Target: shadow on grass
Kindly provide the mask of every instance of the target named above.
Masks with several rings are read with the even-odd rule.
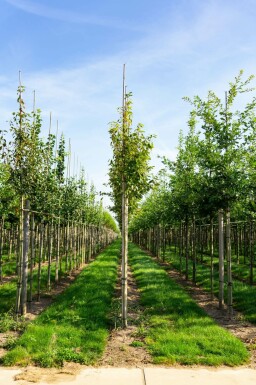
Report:
[[[233,303],[235,308],[243,313],[245,319],[255,324],[256,324],[256,287],[240,281],[235,279],[233,281]],[[197,265],[197,272],[196,277],[197,283],[210,293],[211,288],[210,277],[210,267],[199,263]],[[168,252],[166,259],[175,269],[179,270],[180,264],[178,255],[173,252]],[[214,283],[214,294],[218,296],[219,287],[218,264],[216,266],[216,270],[214,270],[213,285]],[[189,278],[192,279],[192,274],[193,268],[191,259],[189,261]],[[224,292],[225,298],[227,298],[227,277],[225,277],[225,281]],[[185,269],[182,269],[183,273],[185,273]]]
[[[186,364],[200,364],[216,366],[221,365],[235,366],[247,362],[249,355],[246,349],[242,343],[228,332],[217,325],[215,323],[178,284],[171,280],[163,268],[158,265],[147,255],[136,246],[131,243],[129,255],[131,267],[141,293],[141,302],[145,308],[145,313],[148,317],[147,326],[145,337],[146,344],[156,363],[160,363],[171,364],[175,363]]]

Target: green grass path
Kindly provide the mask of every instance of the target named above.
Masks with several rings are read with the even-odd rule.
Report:
[[[62,365],[64,361],[68,361],[77,362],[85,364],[92,364],[100,358],[104,350],[108,336],[109,322],[108,315],[110,311],[112,299],[117,278],[117,268],[119,260],[120,250],[120,241],[116,241],[101,253],[94,262],[84,269],[76,279],[62,294],[57,297],[56,301],[39,316],[36,321],[30,324],[24,333],[17,341],[10,351],[2,358],[3,365],[23,365],[34,364],[45,367],[58,366]]]
[[[145,309],[144,315],[147,317],[147,326],[144,331],[146,345],[149,351],[152,355],[155,363],[170,364],[199,364],[216,366],[223,365],[235,366],[240,365],[248,361],[249,354],[241,341],[236,338],[227,331],[217,325],[189,296],[178,284],[171,280],[166,271],[134,244],[129,244],[129,260],[133,273],[141,294],[141,303]]]

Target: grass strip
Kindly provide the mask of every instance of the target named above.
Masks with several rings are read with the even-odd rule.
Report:
[[[16,273],[16,266],[17,264],[16,259],[13,259],[3,263],[2,268],[2,275],[3,277],[13,275],[17,274]]]
[[[247,263],[244,263],[244,256],[239,256],[239,262],[238,264],[237,256],[233,254],[232,259],[232,273],[235,278],[236,279],[244,282],[248,284],[249,284],[250,274],[250,263],[247,259]],[[197,257],[198,262],[209,267],[211,263],[211,259],[209,255],[203,253],[203,257],[201,262],[201,255],[199,258]],[[214,255],[213,264],[215,269],[218,269],[219,263],[218,253]],[[256,269],[254,266],[253,268],[253,277],[255,277],[256,273]],[[167,253],[169,248],[169,250],[174,250],[174,247],[171,247],[167,248]],[[226,260],[224,260],[224,265],[226,269],[227,264]]]
[[[17,288],[17,284],[16,279],[12,281],[1,285],[0,286],[0,316],[5,313],[10,311],[15,305],[16,292]],[[1,327],[0,330],[1,332]]]
[[[141,302],[145,309],[145,313],[148,318],[148,326],[145,330],[145,342],[149,351],[153,357],[155,363],[168,364],[173,364],[177,363],[185,365],[201,364],[205,365],[214,366],[224,365],[233,366],[240,365],[248,361],[249,354],[242,342],[236,338],[227,331],[216,324],[177,283],[170,279],[166,271],[134,244],[130,244],[129,253],[129,259],[133,273],[141,294]]]
[[[237,279],[233,279],[233,304],[234,308],[243,313],[244,318],[250,322],[256,324],[256,304],[255,300],[256,296],[256,287],[248,284]],[[210,267],[205,264],[197,263],[196,270],[196,280],[197,284],[201,286],[206,291],[210,292],[211,288],[210,277]],[[171,267],[175,268],[176,270],[180,270],[180,260],[178,255],[172,250],[167,252],[165,258],[166,262],[170,263]],[[218,296],[219,288],[219,281],[218,268],[215,268],[213,274],[213,290],[215,295]],[[191,259],[189,259],[188,267],[189,271],[189,279],[192,279],[193,269],[193,263]],[[227,278],[225,274],[224,296],[227,298]],[[182,272],[185,273],[185,260],[184,258]]]
[[[83,364],[92,364],[101,357],[107,341],[109,324],[108,314],[111,307],[111,302],[114,291],[117,278],[117,269],[120,250],[120,241],[117,241],[106,249],[86,268],[81,273],[71,285],[60,295],[56,298],[55,302],[40,315],[35,322],[30,323],[25,332],[18,340],[13,348],[2,359],[3,364],[7,366],[14,365],[24,365],[35,364],[44,367],[61,366],[64,361],[68,361],[77,362]]]

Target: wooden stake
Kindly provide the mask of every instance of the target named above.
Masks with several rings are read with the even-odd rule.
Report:
[[[123,174],[122,179],[122,324],[123,328],[127,328],[127,316],[128,312],[127,307],[127,294],[128,290],[127,281],[127,276],[128,254],[128,202],[126,182]],[[125,114],[125,63],[123,66],[123,96],[122,100],[123,116],[123,162],[125,155],[125,145],[124,140],[126,127]]]

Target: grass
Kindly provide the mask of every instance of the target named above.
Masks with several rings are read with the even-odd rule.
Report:
[[[241,342],[227,331],[217,325],[189,296],[179,285],[170,279],[165,270],[156,263],[147,255],[135,245],[131,244],[129,255],[131,267],[138,286],[141,293],[141,302],[145,309],[144,314],[147,314],[147,328],[144,328],[145,343],[155,362],[161,364],[180,364],[187,365],[200,364],[214,366],[224,365],[233,366],[240,365],[248,361],[249,353]]]
[[[13,312],[11,311],[8,312],[0,314],[0,333],[3,333],[11,330],[14,331],[23,332],[26,326],[27,322],[23,316],[18,318],[17,321],[13,316]]]
[[[3,277],[13,275],[17,274],[16,273],[16,260],[11,260],[7,262],[4,262],[3,266],[2,267],[2,275]]]
[[[92,364],[100,358],[104,350],[108,336],[109,321],[108,316],[111,306],[111,302],[117,278],[117,268],[120,251],[120,243],[118,240],[101,253],[94,262],[84,269],[74,282],[60,295],[56,298],[55,302],[38,317],[35,322],[29,324],[26,330],[16,343],[14,348],[9,351],[2,359],[2,363],[7,366],[14,365],[24,365],[35,364],[44,367],[61,366],[65,360],[85,364]]]
[[[6,255],[5,253],[2,257],[2,276],[4,277],[9,276],[13,276],[14,280],[17,274],[16,267],[17,269],[17,264],[16,255],[14,254],[10,256]],[[61,266],[60,270],[65,272],[66,268],[66,265],[64,253],[62,253],[62,257],[59,262]],[[46,263],[47,265],[47,260],[45,257],[44,260],[40,262],[45,265]],[[38,256],[36,256],[35,261],[38,265]],[[33,273],[37,271],[37,268],[33,268]],[[74,261],[72,261],[72,268],[74,265]],[[55,261],[55,257],[53,254],[53,258]],[[69,260],[69,264],[70,266],[70,262]]]
[[[239,263],[237,263],[237,257],[236,255],[232,255],[232,273],[234,277],[238,280],[245,282],[249,284],[250,276],[250,264],[248,258],[246,258],[246,263],[244,263],[244,256],[239,256]],[[207,266],[210,267],[211,259],[210,261],[210,256],[206,254],[203,254],[202,264]],[[218,269],[218,265],[219,261],[218,258],[218,254],[214,254],[213,262],[214,268]],[[254,266],[253,269],[253,275],[255,278],[256,270]],[[227,265],[226,260],[224,260],[224,265],[226,266]],[[199,261],[201,262],[201,257],[199,257]],[[170,248],[170,250],[174,249],[175,248]]]
[[[8,312],[15,307],[16,296],[17,284],[17,277],[13,277],[13,278],[10,282],[0,285],[0,315],[3,313]],[[40,291],[42,295],[47,291],[48,273],[48,267],[49,266],[45,265],[41,267],[41,278]],[[37,268],[33,270],[32,293],[36,295],[38,288],[38,270]],[[51,285],[55,285],[55,261],[51,265]],[[62,269],[61,273],[59,270],[59,277],[60,279],[68,273]],[[29,281],[28,284],[29,286]]]
[[[233,304],[236,309],[242,312],[245,319],[255,324],[256,324],[256,304],[255,300],[256,296],[256,287],[248,284],[237,279],[233,279]],[[211,288],[210,285],[210,267],[206,264],[197,263],[196,281],[198,285],[202,286],[206,291],[210,292]],[[166,253],[165,260],[171,264],[171,266],[178,270],[180,269],[180,262],[179,257],[172,249]],[[215,296],[218,296],[219,286],[218,263],[214,270],[214,283],[213,287]],[[189,278],[192,279],[193,263],[189,258]],[[227,284],[225,284],[224,291],[225,298],[227,298]],[[183,265],[182,272],[185,273],[185,260],[183,260]],[[227,280],[225,278],[225,283]]]

